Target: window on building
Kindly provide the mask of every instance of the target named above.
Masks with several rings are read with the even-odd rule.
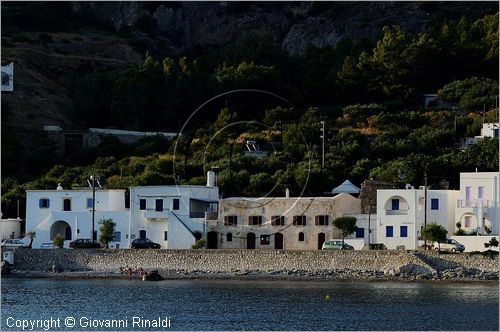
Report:
[[[479,186],[478,189],[478,199],[483,199],[484,197],[484,186]]]
[[[180,199],[176,198],[174,198],[173,201],[173,205],[172,210],[179,210],[180,206]]]
[[[431,201],[431,210],[439,210],[439,199],[435,198],[432,198]]]
[[[284,226],[285,218],[284,216],[272,216],[271,219],[271,225],[274,226]]]
[[[93,206],[93,199],[91,198],[87,198],[86,203],[87,201],[86,208],[92,208]]]
[[[249,225],[262,225],[262,216],[249,216]]]
[[[320,216],[315,216],[315,225],[318,226],[328,226],[329,222],[329,216],[327,215],[318,215]]]
[[[399,199],[392,199],[392,210],[399,210]]]
[[[466,186],[465,189],[465,200],[467,201],[471,200],[471,188],[470,186]]]
[[[226,238],[227,242],[232,242],[233,237],[232,233],[227,233]]]
[[[140,207],[138,208],[141,210],[146,210],[147,208],[146,199],[140,199],[139,202]]]
[[[121,232],[117,231],[115,233],[114,231],[113,237],[113,241],[118,242],[122,241],[121,240]]]
[[[305,226],[306,224],[306,216],[302,215],[298,216],[293,216],[293,225],[296,226]]]
[[[365,235],[364,228],[357,227],[356,232],[356,238],[364,238]]]
[[[71,211],[71,199],[63,199],[63,211]]]
[[[464,221],[464,227],[468,228],[471,227],[472,223],[472,216],[465,216]]]
[[[263,245],[269,245],[270,243],[270,235],[261,235],[260,238],[260,244]]]
[[[164,231],[164,241],[168,241],[168,231]]]
[[[225,216],[224,219],[224,225],[229,226],[236,226],[237,224],[237,216]]]
[[[155,202],[156,206],[155,204],[155,211],[163,211],[163,199],[156,199]]]
[[[386,226],[386,237],[393,237],[393,226]]]
[[[300,232],[298,235],[298,241],[304,241],[304,237],[305,237],[303,232]]]
[[[39,208],[49,208],[50,206],[50,200],[47,198],[42,198],[40,199],[39,200]]]
[[[408,237],[408,226],[400,226],[400,237]]]

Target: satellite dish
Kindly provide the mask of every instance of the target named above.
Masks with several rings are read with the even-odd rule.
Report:
[[[411,189],[414,187],[410,184],[408,182],[405,186],[406,189]]]

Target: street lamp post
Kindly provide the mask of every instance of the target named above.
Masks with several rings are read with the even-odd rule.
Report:
[[[95,189],[96,180],[98,180],[95,175],[95,171],[90,177],[91,184],[92,190],[92,241],[94,244],[95,240],[95,197],[96,187]]]
[[[322,155],[321,170],[325,169],[324,168],[324,164],[325,144],[325,121],[320,121],[321,126],[322,125],[321,129],[320,129],[322,133],[320,137],[322,140]]]

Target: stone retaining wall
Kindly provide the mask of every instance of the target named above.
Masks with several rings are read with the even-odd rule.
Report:
[[[403,266],[412,264],[428,270],[429,266],[412,252],[400,251],[291,251],[269,250],[131,250],[127,249],[119,250],[73,250],[63,249],[55,250],[33,249],[31,250],[16,250],[14,268],[21,271],[48,271],[53,265],[65,271],[81,271],[90,270],[108,272],[115,272],[125,267],[141,267],[145,269],[157,269],[163,271],[191,271],[231,273],[242,271],[260,271],[265,272],[299,270],[313,272],[333,270],[382,271],[398,270]],[[450,264],[450,269],[459,266],[465,268],[473,268],[485,271],[498,271],[498,260],[478,255],[471,256],[467,254],[451,255],[442,255],[438,258],[431,253],[429,258],[437,264]]]

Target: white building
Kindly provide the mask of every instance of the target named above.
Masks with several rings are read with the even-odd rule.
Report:
[[[40,248],[50,243],[58,233],[65,238],[64,246],[67,247],[70,241],[83,238],[92,239],[93,192],[91,188],[80,190],[27,190],[26,201],[26,232],[35,231],[36,237],[33,242],[33,248]],[[128,243],[129,213],[125,206],[125,190],[106,190],[98,189],[95,193],[94,233],[97,240],[99,236],[99,220],[111,218],[116,224],[115,239],[111,244],[115,247],[125,247]]]
[[[367,216],[361,216],[361,200],[346,193],[342,193],[334,197],[274,197],[256,198],[234,197],[220,200],[219,219],[208,222],[207,247],[211,249],[220,248],[277,249],[319,250],[325,240],[342,237],[332,223],[335,218],[347,215],[355,216],[358,220],[358,231],[350,237],[352,239],[349,243],[354,245],[356,249],[362,249],[368,240]],[[372,230],[376,219],[372,218]]]
[[[425,215],[425,190],[423,189],[401,189],[377,190],[377,216],[376,233],[377,243],[382,243],[389,249],[395,249],[404,247],[406,249],[417,249],[421,228],[426,224],[434,223],[442,226],[447,229],[449,234],[453,234],[455,230],[455,202],[458,192],[449,190],[427,190],[427,212]]]
[[[7,65],[2,65],[1,68],[1,91],[4,92],[13,92],[14,90],[14,63],[12,62]]]
[[[460,193],[458,198],[457,196],[456,206],[455,223],[459,222],[466,233],[471,232],[476,232],[479,234],[486,234],[485,226],[492,230],[492,234],[499,234],[499,176],[499,172],[477,172],[475,173],[460,173]]]
[[[22,219],[16,218],[10,218],[6,219],[1,219],[1,236],[2,236],[1,240],[8,239],[15,239],[20,237],[21,235],[21,225]]]
[[[189,249],[196,240],[204,237],[206,230],[206,220],[217,216],[219,195],[218,188],[213,186],[139,186],[130,188],[130,228],[128,233],[132,236],[128,239],[129,244],[136,238],[148,238],[152,241],[160,244],[162,248],[173,249]]]
[[[483,138],[488,137],[491,138],[498,138],[499,136],[499,123],[483,123],[481,131],[481,136],[478,137]]]

